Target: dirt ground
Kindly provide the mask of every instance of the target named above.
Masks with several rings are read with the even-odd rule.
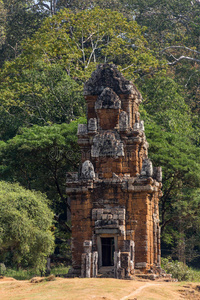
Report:
[[[28,281],[19,281],[12,278],[4,278],[0,280],[0,300],[45,300],[49,299],[54,300],[113,300],[177,300],[181,299],[200,300],[200,284],[195,283],[177,282],[166,282],[142,280],[141,281],[135,280],[122,280],[107,278],[78,279],[80,278],[68,279],[58,278],[54,281],[45,281],[39,282],[42,278],[37,278],[36,280]]]

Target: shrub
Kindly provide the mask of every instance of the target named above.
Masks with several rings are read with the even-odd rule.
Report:
[[[0,275],[3,275],[6,271],[6,267],[4,263],[0,263]]]
[[[196,271],[190,268],[185,264],[176,260],[176,261],[171,260],[171,258],[162,258],[162,267],[166,272],[167,273],[172,274],[172,277],[178,279],[178,281],[196,281],[196,280],[199,275],[200,274]]]
[[[46,268],[47,257],[54,251],[54,237],[52,231],[53,214],[48,205],[48,201],[45,195],[39,192],[27,190],[16,183],[12,184],[4,181],[0,181],[0,257],[1,261],[6,262],[12,267],[23,268],[31,267],[44,272]]]

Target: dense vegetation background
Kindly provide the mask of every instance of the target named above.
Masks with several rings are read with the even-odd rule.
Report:
[[[0,172],[1,180],[0,201],[4,204],[5,190],[15,190],[13,196],[18,204],[28,191],[35,197],[35,191],[47,194],[51,209],[54,213],[54,230],[49,222],[49,233],[47,228],[38,228],[47,236],[45,247],[38,246],[40,257],[48,256],[52,251],[52,229],[56,238],[55,254],[65,259],[70,235],[70,223],[67,218],[70,207],[65,192],[65,175],[67,171],[77,170],[79,163],[79,151],[76,141],[77,124],[85,122],[85,103],[82,94],[83,84],[99,62],[115,63],[123,74],[129,79],[133,80],[143,95],[143,103],[140,110],[141,116],[145,121],[145,129],[150,148],[149,155],[155,166],[162,166],[164,175],[163,182],[163,196],[160,202],[160,222],[162,233],[162,254],[199,267],[198,263],[200,255],[200,77],[200,2],[196,0],[163,0],[159,1],[149,0],[78,0],[37,1],[25,0],[0,0],[0,132]],[[26,266],[29,261],[26,256],[33,257],[37,251],[30,245],[20,248],[26,237],[18,235],[17,242],[9,243],[0,235],[0,260],[13,265]],[[3,218],[0,212],[0,232],[9,231],[12,237],[12,229],[9,222],[5,223]],[[25,208],[19,204],[16,208],[21,216],[25,214]],[[43,203],[45,197],[38,193],[38,201]],[[38,262],[39,268],[43,268],[44,264],[42,258]],[[17,259],[12,255],[15,249],[19,254]],[[16,182],[27,189],[16,188]],[[24,234],[29,234],[27,229]]]

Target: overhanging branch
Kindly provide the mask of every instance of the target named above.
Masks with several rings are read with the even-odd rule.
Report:
[[[169,49],[182,49],[194,52],[195,53],[200,54],[200,52],[198,51],[185,46],[170,46],[168,47],[167,47],[160,51],[160,53],[162,53]]]
[[[198,51],[185,46],[170,46],[168,47],[167,47],[160,51],[161,55],[162,54],[166,52],[166,54],[171,56],[172,57],[174,61],[170,62],[168,62],[168,65],[174,65],[181,61],[182,60],[186,60],[193,61],[199,63],[200,63],[200,59],[189,56],[183,55],[179,56],[181,57],[176,58],[171,52],[167,52],[167,50],[172,49],[181,49],[193,52],[195,54],[200,54],[200,52]]]
[[[171,62],[168,62],[168,65],[174,65],[181,61],[182,60],[188,60],[200,63],[200,59],[196,59],[188,56],[180,56],[179,58],[175,58],[175,61]]]

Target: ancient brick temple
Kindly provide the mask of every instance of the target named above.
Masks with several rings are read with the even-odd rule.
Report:
[[[80,146],[82,155],[82,163],[79,172],[67,175],[67,193],[70,197],[71,205],[72,239],[72,273],[77,276],[88,277],[96,277],[102,267],[111,266],[114,271],[113,276],[117,278],[126,278],[139,269],[142,273],[155,272],[160,268],[160,243],[159,210],[158,204],[161,193],[162,172],[160,167],[153,167],[148,155],[148,144],[146,140],[144,129],[144,122],[140,120],[139,105],[142,100],[141,94],[133,84],[124,78],[115,65],[104,64],[98,66],[90,78],[85,84],[84,93],[87,104],[87,124],[80,124],[78,128],[78,142]]]

